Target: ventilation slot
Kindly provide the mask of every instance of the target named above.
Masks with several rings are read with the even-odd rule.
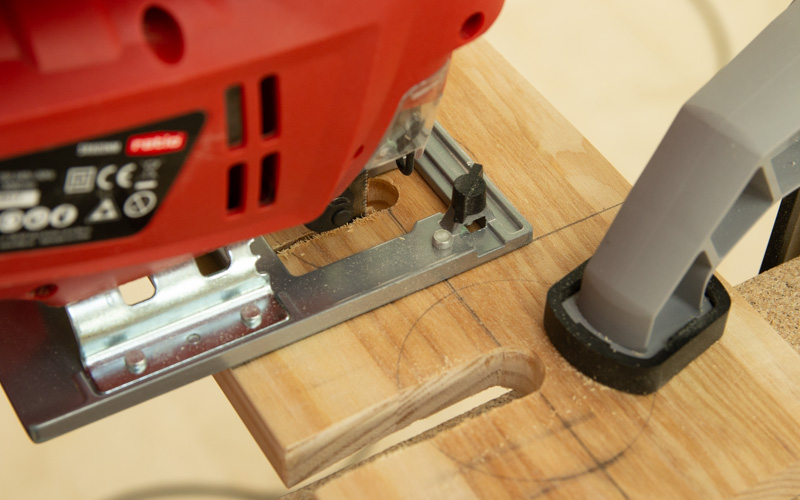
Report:
[[[227,123],[228,147],[233,148],[242,146],[244,142],[243,100],[243,93],[241,85],[236,85],[228,88],[225,93],[225,99]]]
[[[271,76],[263,79],[260,84],[261,116],[261,132],[263,136],[268,136],[274,134],[277,128],[277,85],[275,76]]]
[[[228,176],[227,208],[229,212],[238,212],[243,210],[244,206],[245,176],[245,164],[237,164],[229,168]]]
[[[277,172],[278,154],[271,154],[262,159],[261,167],[260,190],[259,202],[263,206],[271,204],[275,198]]]

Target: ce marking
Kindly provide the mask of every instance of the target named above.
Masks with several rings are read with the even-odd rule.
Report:
[[[115,184],[124,189],[130,189],[133,185],[133,175],[137,168],[137,163],[130,162],[119,168],[114,164],[107,165],[100,170],[97,175],[97,187],[102,190],[109,191],[113,189]]]

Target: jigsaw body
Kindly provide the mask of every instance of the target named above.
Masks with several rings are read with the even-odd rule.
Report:
[[[454,3],[399,0],[295,3],[278,1],[169,1],[17,0],[0,4],[0,323],[0,382],[32,440],[43,441],[188,382],[246,361],[454,275],[530,241],[532,229],[448,135],[433,123],[453,50],[483,33],[498,15],[502,0],[468,0]],[[450,211],[421,220],[409,234],[303,276],[290,275],[261,235],[303,224],[318,231],[348,222],[357,212],[346,205],[363,202],[364,172],[397,164],[406,175],[416,169],[448,204],[454,198]],[[119,286],[145,277],[153,284],[153,297],[131,303],[122,296]],[[470,233],[465,226],[478,222],[482,229]]]
[[[451,51],[483,31],[495,19],[502,2],[495,0],[443,3],[381,1],[291,3],[252,1],[170,1],[155,5],[137,0],[117,1],[6,1],[0,16],[0,294],[0,299],[32,299],[62,306],[233,242],[311,221],[362,171],[396,121],[416,119],[401,109],[404,94],[433,75],[442,76],[437,87],[414,103],[405,100],[406,109],[436,104]]]

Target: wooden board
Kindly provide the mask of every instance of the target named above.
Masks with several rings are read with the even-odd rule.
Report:
[[[728,497],[744,493],[800,493],[800,366],[797,355],[736,292],[726,336],[654,396],[631,396],[608,389],[577,373],[549,344],[542,327],[545,294],[552,284],[592,254],[630,187],[593,147],[487,45],[478,42],[456,53],[439,119],[534,226],[534,242],[516,252],[216,377],[219,383],[284,481],[291,485],[358,448],[484,388],[498,385],[514,389],[520,397],[427,439],[399,449],[322,485],[315,493],[320,498],[500,498],[559,497],[647,498]],[[428,211],[436,204],[421,186],[398,185],[400,198],[391,210],[332,235],[291,247],[285,261],[302,260],[312,268],[353,250],[360,242],[409,229],[415,210]]]

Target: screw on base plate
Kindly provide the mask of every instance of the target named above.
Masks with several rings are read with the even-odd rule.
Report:
[[[124,360],[126,367],[131,374],[138,375],[142,374],[147,368],[147,359],[143,351],[139,349],[134,349],[125,353]]]
[[[244,324],[250,328],[255,328],[261,325],[262,319],[262,311],[257,305],[253,304],[248,305],[243,307],[240,313],[241,319]]]
[[[451,232],[444,229],[438,229],[433,233],[432,242],[434,247],[441,250],[451,248],[453,244],[454,238]]]

